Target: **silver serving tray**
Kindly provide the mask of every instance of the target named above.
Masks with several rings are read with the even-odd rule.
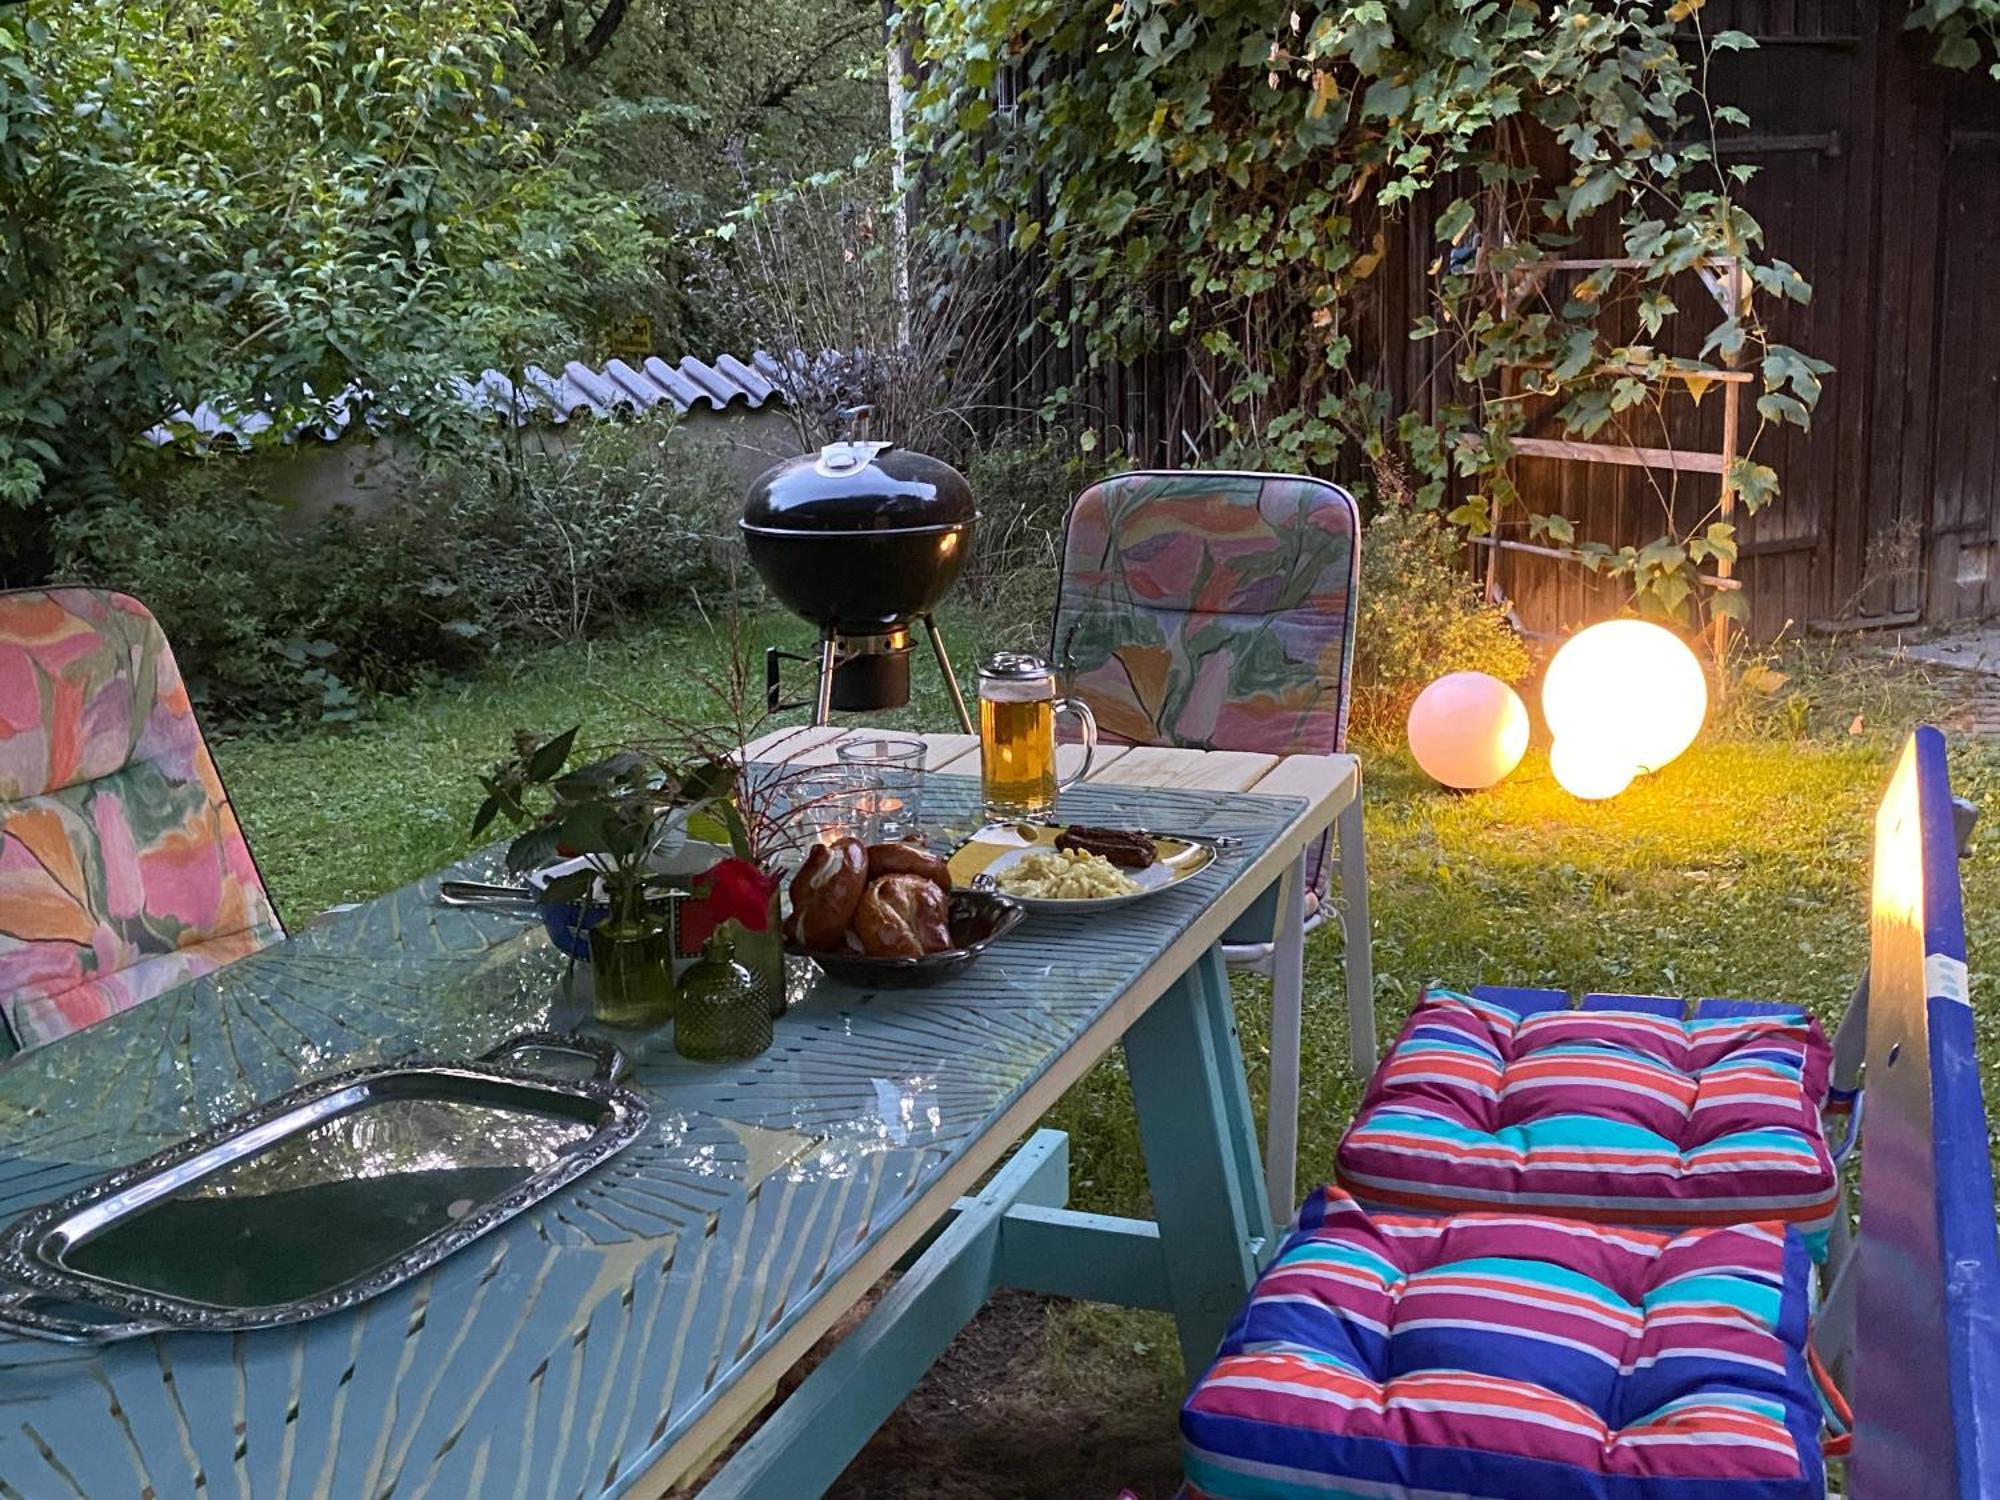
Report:
[[[400,1285],[597,1166],[637,1138],[650,1117],[643,1099],[612,1081],[620,1058],[610,1049],[583,1039],[537,1033],[511,1039],[480,1062],[426,1062],[358,1068],[309,1083],[20,1218],[0,1241],[0,1331],[66,1342],[99,1343],[171,1331],[242,1331],[294,1323],[352,1307]]]

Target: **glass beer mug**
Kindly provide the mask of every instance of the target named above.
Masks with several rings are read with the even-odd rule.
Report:
[[[1003,652],[988,658],[979,672],[981,770],[985,805],[989,816],[1046,818],[1053,813],[1058,792],[1088,773],[1096,745],[1097,727],[1089,707],[1079,700],[1057,698],[1054,671],[1033,653]],[[1073,776],[1058,779],[1054,722],[1061,713],[1073,714],[1079,722],[1084,753],[1082,765]]]

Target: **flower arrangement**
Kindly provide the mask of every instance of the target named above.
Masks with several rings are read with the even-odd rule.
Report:
[[[775,1012],[783,1007],[786,982],[777,904],[783,863],[813,842],[816,798],[808,781],[825,770],[798,765],[782,743],[750,772],[739,762],[740,747],[756,739],[765,717],[758,683],[738,642],[723,675],[706,684],[722,711],[717,724],[685,724],[631,704],[650,731],[614,746],[578,749],[579,725],[548,738],[517,730],[509,755],[478,778],[486,794],[470,829],[475,838],[503,819],[517,829],[505,852],[508,872],[522,878],[564,859],[582,862],[539,886],[544,903],[584,908],[579,925],[631,932],[666,926],[665,907],[675,908],[678,932],[663,961],[695,955],[718,932],[732,939],[737,958],[756,975]],[[727,851],[692,874],[682,853],[705,846]],[[592,935],[593,966],[599,966],[597,937]]]

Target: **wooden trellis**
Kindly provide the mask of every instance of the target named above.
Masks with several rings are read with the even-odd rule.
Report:
[[[1518,456],[1712,475],[1719,481],[1717,514],[1724,523],[1734,520],[1733,466],[1740,452],[1740,392],[1755,378],[1750,372],[1737,370],[1695,370],[1670,365],[1661,370],[1637,365],[1607,369],[1603,373],[1676,381],[1691,387],[1720,384],[1724,399],[1720,450],[1703,451],[1529,436],[1512,439],[1511,446]],[[1615,257],[1546,260],[1510,271],[1518,284],[1503,297],[1503,308],[1509,316],[1555,272],[1647,268],[1650,262]],[[1488,549],[1485,584],[1488,600],[1498,599],[1497,564],[1501,550],[1575,562],[1575,552],[1499,537],[1500,509],[1497,497],[1490,512],[1490,534],[1471,541]],[[1694,268],[1727,316],[1735,317],[1750,295],[1749,283],[1734,258]],[[1713,572],[1698,575],[1702,583],[1722,591],[1740,590],[1731,562],[1718,558]],[[1713,646],[1719,661],[1727,645],[1727,619],[1718,613],[1713,622]],[[1502,371],[1502,400],[1514,399],[1516,370],[1538,367],[1518,364]]]

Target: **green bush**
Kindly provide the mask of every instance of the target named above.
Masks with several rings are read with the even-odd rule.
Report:
[[[558,450],[518,454],[509,462],[478,469],[462,465],[444,472],[424,507],[443,516],[447,532],[463,539],[454,575],[482,596],[488,626],[504,636],[575,641],[630,619],[707,595],[711,598],[734,593],[739,552],[734,525],[739,486],[721,464],[697,443],[675,440],[669,426],[658,421],[594,425]]]
[[[558,452],[524,454],[499,448],[434,467],[380,514],[360,515],[344,506],[306,523],[273,490],[273,470],[255,457],[219,455],[195,462],[163,454],[135,493],[67,514],[58,529],[57,579],[120,588],[144,601],[162,621],[192,692],[216,723],[238,726],[292,719],[349,720],[380,695],[406,691],[436,674],[470,669],[506,640],[571,640],[732,587],[723,518],[734,488],[712,460],[660,447],[669,430],[654,422],[585,428]]]
[[[1406,505],[1384,506],[1366,526],[1362,543],[1355,672],[1354,728],[1364,736],[1398,735],[1410,703],[1427,683],[1451,671],[1478,670],[1516,684],[1529,669],[1528,653],[1499,606],[1489,605],[1464,566],[1460,538],[1437,514]]]
[[[1009,614],[1044,624],[1051,614],[1061,559],[1062,533],[1069,506],[1075,495],[1109,471],[1103,459],[1080,452],[1070,434],[1059,431],[1028,440],[1007,437],[979,451],[965,467],[982,515],[972,563],[962,589],[981,603],[1005,606]]]

